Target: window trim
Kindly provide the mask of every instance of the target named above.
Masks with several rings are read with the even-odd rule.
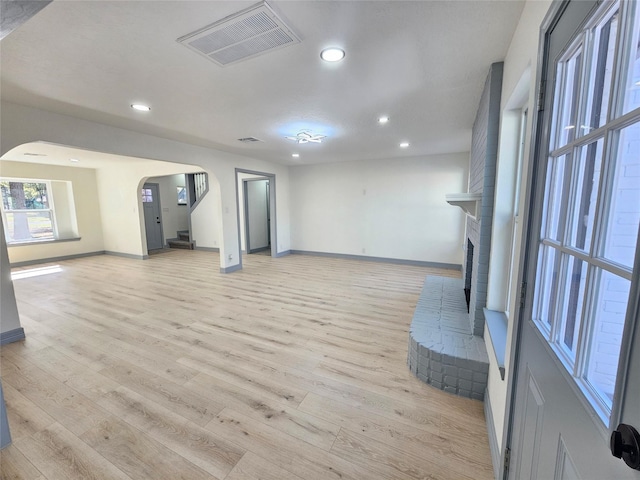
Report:
[[[51,221],[53,238],[26,240],[28,241],[12,241],[7,238],[8,233],[8,229],[5,229],[5,238],[7,247],[20,246],[24,246],[36,244],[51,243],[67,240],[68,239],[60,239],[58,230],[52,184],[52,180],[48,179],[21,178],[13,177],[0,177],[0,181],[27,183],[38,183],[45,184],[47,193],[47,198],[48,208],[40,209],[25,209],[9,210],[9,212],[21,212],[25,213],[42,212],[49,212]],[[6,216],[7,212],[0,203],[0,213],[2,217],[2,221],[6,227],[8,223]],[[76,238],[72,238],[68,240],[73,240]]]
[[[603,6],[590,17],[567,49],[555,59],[549,61],[560,63],[570,58],[578,43],[582,43],[584,53],[589,55],[587,62],[591,62],[591,30],[618,5],[621,17],[615,48],[614,69],[612,77],[607,119],[604,125],[581,136],[575,136],[560,147],[552,150],[557,143],[558,120],[552,119],[551,126],[540,142],[542,157],[540,161],[546,170],[554,168],[553,161],[564,156],[573,157],[580,148],[603,138],[603,166],[600,174],[598,200],[595,214],[591,248],[587,253],[567,245],[566,231],[556,233],[557,241],[548,237],[549,216],[544,205],[548,200],[549,180],[544,180],[541,191],[543,199],[541,216],[534,248],[537,252],[535,264],[536,279],[541,268],[546,266],[546,252],[550,249],[556,250],[556,264],[564,256],[568,255],[587,262],[585,297],[580,307],[583,316],[593,311],[596,285],[603,273],[609,273],[631,282],[634,269],[603,258],[604,227],[610,207],[611,195],[615,172],[607,159],[611,159],[618,144],[619,133],[623,128],[640,123],[640,107],[623,114],[625,85],[628,80],[630,60],[629,49],[636,47],[628,44],[636,33],[631,28],[640,18],[640,6],[633,6],[632,2],[616,1]],[[620,369],[628,348],[624,343],[620,345],[620,360],[610,408],[602,398],[600,393],[586,378],[594,318],[582,322],[573,363],[568,361],[558,338],[560,321],[556,313],[550,327],[546,324],[544,315],[540,315],[542,300],[539,292],[544,292],[545,282],[538,279],[535,286],[530,320],[537,327],[533,329],[542,339],[562,373],[577,393],[584,406],[600,419],[602,428],[609,429],[619,420],[620,406],[615,399],[619,397],[621,386]],[[562,73],[565,69],[557,65],[553,88],[564,92],[563,88],[557,85],[563,81]],[[582,121],[584,106],[584,90],[580,95],[576,116],[577,122]],[[554,299],[551,308],[556,312],[561,311],[564,299],[562,295]],[[557,270],[559,285],[564,284],[567,272],[560,266]],[[566,174],[572,182],[574,166],[571,158]],[[584,89],[588,78],[581,72],[580,89]],[[559,231],[564,223],[565,213],[560,214]],[[627,303],[627,318],[632,305]],[[552,93],[557,98],[558,90]],[[563,115],[554,111],[552,115]],[[624,328],[628,329],[628,318]],[[636,257],[636,267],[640,261]]]

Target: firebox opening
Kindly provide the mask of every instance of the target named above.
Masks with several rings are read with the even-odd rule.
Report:
[[[470,309],[470,303],[472,280],[473,256],[474,246],[472,242],[467,238],[466,260],[465,269],[465,283],[464,290],[467,307],[468,313]]]

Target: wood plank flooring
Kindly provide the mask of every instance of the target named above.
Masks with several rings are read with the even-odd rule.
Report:
[[[178,249],[140,261],[106,255],[60,262],[61,272],[14,280],[26,341],[1,347],[1,374],[14,444],[0,452],[1,479],[173,479],[264,480],[493,479],[482,403],[434,390],[413,377],[406,366],[408,327],[426,274],[458,276],[457,272],[417,267],[296,255],[275,259],[262,255],[244,256],[244,271],[220,275],[218,254]]]

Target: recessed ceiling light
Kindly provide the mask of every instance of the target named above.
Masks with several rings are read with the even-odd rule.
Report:
[[[69,161],[75,163],[79,162],[79,160],[75,158],[70,158]]]
[[[339,48],[335,47],[331,47],[323,50],[320,55],[322,59],[328,62],[336,62],[342,60],[345,56],[345,51]]]
[[[381,124],[385,124],[389,121],[389,117],[385,116],[381,116],[383,117],[379,117],[378,122]]]
[[[410,144],[407,142],[403,142],[399,144],[400,148],[405,148],[409,147]]]
[[[143,111],[147,112],[151,110],[152,109],[148,106],[143,104],[131,104],[131,108],[138,111]]]
[[[301,156],[297,153],[293,153],[291,156],[294,158],[298,158]]]

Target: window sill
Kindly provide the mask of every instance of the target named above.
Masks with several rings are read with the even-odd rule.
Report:
[[[15,243],[7,243],[7,248],[15,247],[30,246],[47,244],[67,242],[80,241],[82,237],[73,237],[71,238],[57,239],[51,240],[35,241]]]
[[[507,339],[508,320],[504,312],[495,311],[484,308],[483,310],[486,324],[493,348],[502,380],[505,380],[505,358]]]

